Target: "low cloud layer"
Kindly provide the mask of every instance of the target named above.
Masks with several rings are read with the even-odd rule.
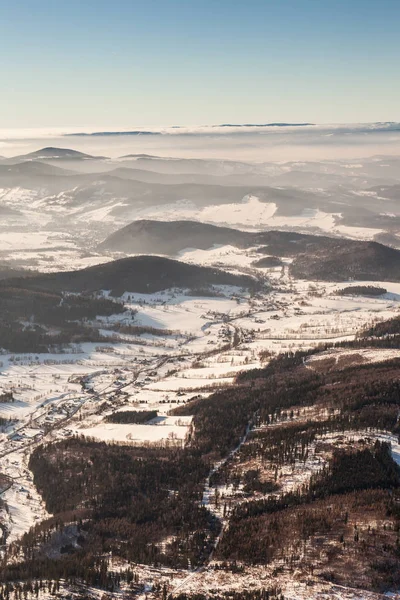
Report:
[[[0,154],[7,157],[32,151],[42,146],[72,147],[80,151],[109,156],[113,158],[131,153],[145,153],[160,156],[231,159],[259,162],[268,161],[314,160],[366,157],[375,155],[400,154],[400,124],[396,122],[383,123],[338,125],[224,124],[211,126],[119,129],[111,128],[100,128],[86,130],[56,129],[0,130]]]

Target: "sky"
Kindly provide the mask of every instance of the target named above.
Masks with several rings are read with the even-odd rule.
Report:
[[[105,129],[232,123],[297,122],[340,123],[400,121],[400,0],[81,0],[0,0],[0,128],[43,128],[47,127]]]

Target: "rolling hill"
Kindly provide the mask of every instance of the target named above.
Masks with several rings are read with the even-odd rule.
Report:
[[[169,255],[175,255],[186,248],[207,249],[215,245],[230,245],[240,248],[259,246],[256,252],[267,257],[274,257],[275,266],[279,264],[277,258],[285,257],[294,259],[289,269],[292,275],[302,279],[336,281],[352,279],[384,281],[400,281],[400,251],[376,242],[370,242],[282,231],[248,232],[191,221],[161,221],[139,220],[116,232],[110,236],[100,245],[100,249],[130,253],[163,253]],[[269,258],[252,265],[260,268],[274,266]]]
[[[336,243],[328,244],[319,248],[314,252],[301,254],[295,259],[290,268],[291,274],[295,277],[303,279],[314,279],[328,281],[357,280],[366,281],[400,281],[400,251],[375,242],[361,242],[345,240],[335,240]]]
[[[22,288],[26,290],[43,290],[55,292],[61,292],[66,291],[83,293],[104,290],[110,290],[114,296],[119,296],[126,292],[153,293],[174,287],[205,291],[215,285],[227,285],[251,288],[258,287],[258,281],[254,278],[242,275],[236,275],[217,269],[192,265],[162,257],[152,256],[140,256],[118,260],[76,271],[41,274],[31,277],[11,279],[0,282],[0,292],[5,287]]]
[[[250,245],[254,237],[253,234],[232,229],[193,221],[169,221],[137,220],[112,234],[100,245],[100,249],[114,250],[129,253],[157,253],[171,255],[176,255],[185,248],[207,249],[216,244],[228,244],[243,247]]]
[[[106,157],[98,156],[94,156],[78,151],[71,149],[51,147],[45,147],[36,151],[23,155],[16,156],[12,160],[85,160],[102,159]]]
[[[0,178],[15,177],[39,176],[43,177],[66,176],[74,174],[74,171],[38,161],[32,161],[26,160],[26,161],[13,164],[0,164]]]

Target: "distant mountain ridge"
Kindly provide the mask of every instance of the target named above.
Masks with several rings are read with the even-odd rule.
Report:
[[[79,137],[86,136],[90,136],[94,137],[99,136],[123,136],[154,135],[168,135],[168,130],[170,129],[185,132],[187,128],[183,126],[174,126],[162,131],[141,130],[141,129],[126,131],[108,131],[86,132],[79,132],[64,134],[66,136],[74,136]],[[299,127],[316,125],[315,124],[306,122],[302,123],[294,123],[276,122],[274,123],[252,124],[221,124],[205,126],[204,129],[227,128],[253,128],[257,127],[261,128],[268,127]]]
[[[116,230],[137,218],[171,220],[189,219],[234,228],[262,229],[296,231],[372,239],[400,248],[400,239],[396,234],[400,229],[400,157],[367,159],[317,162],[253,163],[212,158],[178,158],[171,150],[171,156],[162,157],[141,152],[114,159],[99,158],[74,150],[49,146],[24,155],[0,160],[0,205],[19,211],[19,223],[28,225],[32,220],[52,222],[52,227],[68,228],[69,232],[90,222],[97,243]],[[159,249],[161,253],[175,254],[174,250]]]
[[[133,131],[103,131],[87,133],[83,132],[78,132],[74,133],[64,134],[65,136],[86,137],[114,136],[132,136],[147,135],[145,136],[152,135],[161,135],[161,132],[155,132],[143,130],[137,130]]]
[[[66,169],[50,164],[38,161],[28,160],[23,162],[19,162],[14,164],[0,164],[0,176],[6,176],[15,175],[27,176],[31,175],[36,176],[66,176],[73,175],[74,171]]]
[[[71,149],[52,147],[46,147],[26,154],[13,157],[13,160],[38,160],[42,159],[49,160],[87,160],[104,159],[104,156],[94,156],[78,151]]]
[[[316,124],[307,122],[301,123],[273,122],[274,123],[252,124],[254,123],[236,124],[223,124],[211,126],[214,127],[244,127],[296,127],[311,126]]]

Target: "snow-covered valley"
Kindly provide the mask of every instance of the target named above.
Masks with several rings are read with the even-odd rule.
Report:
[[[69,173],[57,173],[59,159],[45,154],[42,170],[36,157],[5,162],[0,194],[0,208],[6,215],[0,227],[1,280],[0,297],[5,316],[0,343],[0,519],[4,578],[23,571],[28,561],[79,561],[86,565],[85,576],[57,575],[35,597],[102,598],[105,592],[116,598],[234,597],[244,591],[285,600],[324,598],[381,600],[380,588],[396,597],[397,584],[386,576],[396,549],[397,521],[389,494],[397,495],[393,463],[400,465],[396,410],[398,403],[396,370],[400,361],[397,323],[400,316],[400,286],[397,266],[400,228],[396,195],[396,159],[390,169],[390,186],[382,186],[377,160],[328,162],[323,165],[178,161],[144,157],[93,160],[91,169],[65,158]],[[346,488],[342,500],[350,517],[343,518],[330,487],[340,457],[355,456],[384,465],[383,479],[360,488]],[[254,557],[240,531],[243,521],[259,554]],[[310,527],[309,500],[312,493],[320,520]],[[163,239],[165,223],[176,228],[172,241]],[[279,501],[287,502],[276,521],[269,519]],[[269,527],[281,532],[256,546]],[[353,587],[346,560],[360,573]],[[308,262],[326,265],[326,272],[307,270]],[[96,566],[88,565],[87,545],[94,548]],[[343,267],[354,247],[355,259],[343,277]],[[374,395],[387,381],[389,387],[378,401]],[[113,506],[120,488],[125,504]],[[375,494],[375,505],[367,509],[368,493]],[[356,544],[361,536],[368,561]],[[329,490],[328,499],[320,495],[319,484]],[[132,502],[136,513],[123,514]],[[377,567],[370,557],[375,547]]]

